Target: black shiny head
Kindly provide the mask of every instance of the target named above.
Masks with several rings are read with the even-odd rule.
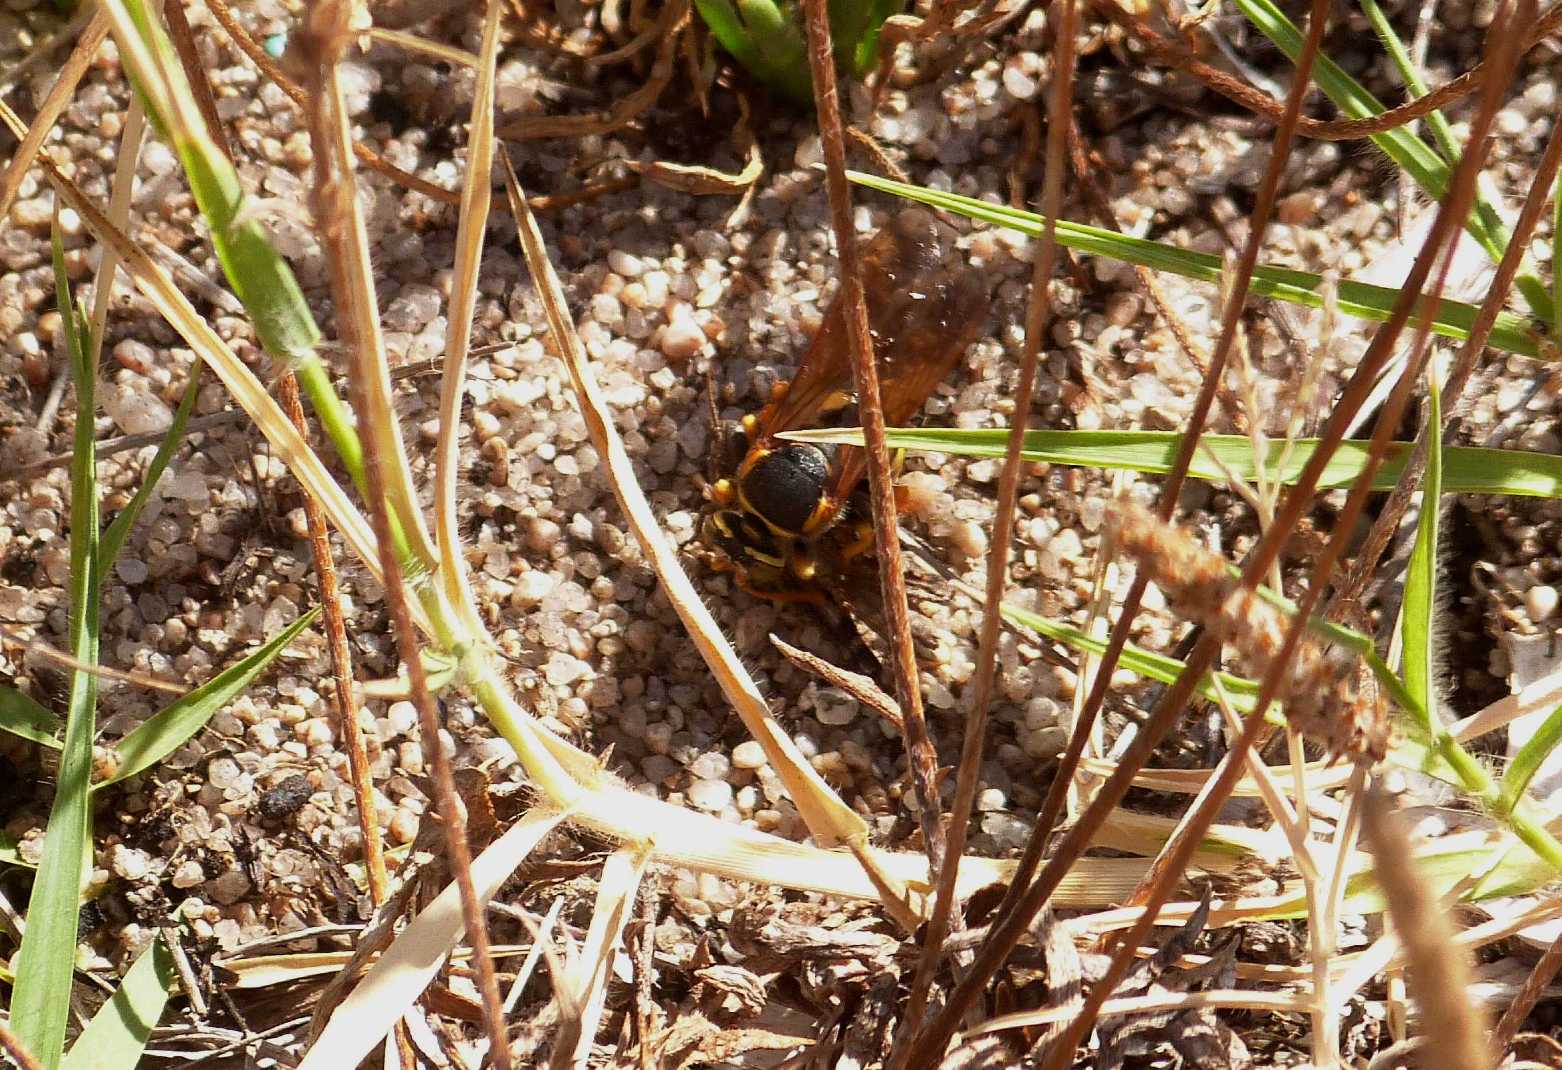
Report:
[[[740,494],[745,505],[776,530],[793,535],[801,535],[818,510],[830,479],[830,459],[823,449],[812,444],[785,443],[755,456],[738,480]]]

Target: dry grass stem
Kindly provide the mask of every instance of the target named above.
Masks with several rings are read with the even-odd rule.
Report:
[[[826,0],[805,0],[804,17],[817,116],[825,165],[825,180],[841,278],[840,300],[864,438],[874,537],[896,694],[904,722],[904,740],[930,872],[939,872],[944,858],[944,838],[937,786],[937,755],[926,729],[915,650],[910,628],[889,452],[885,443],[885,425],[852,217],[850,191],[845,172],[846,154]]]
[[[1429,1066],[1451,1070],[1479,1070],[1493,1065],[1487,1039],[1487,1025],[1467,995],[1472,979],[1468,957],[1455,946],[1448,913],[1417,877],[1408,837],[1392,810],[1389,798],[1380,789],[1366,792],[1363,823],[1376,857],[1376,873],[1386,895],[1389,911],[1405,952],[1428,1043],[1423,1052]]]
[[[1057,18],[1049,100],[1049,117],[1041,211],[1047,221],[1034,256],[1018,382],[995,508],[995,517],[986,566],[986,586],[971,697],[964,724],[956,787],[946,834],[947,840],[922,954],[910,991],[899,1041],[901,1060],[892,1060],[892,1067],[903,1066],[925,1008],[952,913],[957,909],[953,895],[980,776],[995,681],[1002,616],[1000,609],[1007,583],[1020,478],[1022,445],[1030,417],[1038,368],[1051,314],[1050,289],[1057,251],[1054,223],[1061,211],[1063,180],[1066,170],[1066,137],[1072,121],[1075,62],[1075,0],[1065,0],[1050,10]]]
[[[4,172],[0,174],[0,220],[8,216],[18,191],[60,115],[72,100],[77,86],[94,59],[109,30],[109,19],[100,9],[83,32],[25,132],[15,134],[20,142]]]

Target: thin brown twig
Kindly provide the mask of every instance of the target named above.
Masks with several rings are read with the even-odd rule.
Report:
[[[1284,111],[1282,103],[1199,59],[1187,46],[1152,31],[1140,16],[1114,2],[1096,5],[1106,16],[1139,39],[1152,59],[1192,75],[1211,89],[1269,121],[1279,123]],[[1486,58],[1473,68],[1440,87],[1412,101],[1368,118],[1324,121],[1304,117],[1297,120],[1297,134],[1320,140],[1356,140],[1391,130],[1425,117],[1471,93],[1480,85],[1487,72]],[[1523,50],[1528,50],[1562,26],[1562,2],[1550,7],[1524,38]]]
[[[1518,992],[1503,1013],[1492,1033],[1491,1042],[1492,1049],[1497,1058],[1502,1058],[1529,1014],[1562,967],[1562,935],[1559,935],[1537,961]]]
[[[4,1050],[9,1057],[16,1062],[20,1070],[43,1070],[43,1066],[39,1061],[4,1023],[0,1023],[0,1049]]]
[[[338,580],[325,517],[317,500],[306,492],[304,502],[332,667],[334,708],[338,735],[346,750],[363,843],[368,889],[373,905],[377,908],[386,900],[389,886],[382,839],[380,833],[371,774],[353,694],[353,669],[338,589]],[[280,401],[300,434],[308,437],[309,429],[295,377],[289,370],[279,380]]]
[[[95,14],[60,70],[59,74],[43,101],[0,179],[0,221],[6,217],[27,173],[58,118],[74,96],[75,88],[93,61],[99,48],[109,32],[109,18],[100,10]]]
[[[911,1042],[923,1015],[955,903],[958,872],[980,777],[985,738],[997,671],[997,650],[1002,618],[1000,608],[1007,582],[1024,443],[1041,356],[1051,314],[1050,289],[1057,253],[1055,222],[1061,211],[1063,178],[1067,170],[1067,133],[1072,124],[1073,86],[1075,70],[1075,3],[1064,0],[1059,8],[1052,57],[1053,67],[1041,208],[1045,224],[1034,259],[1020,370],[996,505],[993,532],[988,554],[985,596],[971,703],[964,728],[955,794],[951,809],[943,868],[938,874],[932,913],[927,928],[922,954],[912,984],[899,1043],[901,1058],[890,1060],[890,1067],[902,1066],[911,1053]]]
[[[163,5],[163,14],[173,45],[187,76],[198,109],[208,130],[229,162],[233,163],[233,155],[227,138],[222,133],[223,128],[210,82],[200,58],[195,40],[185,12],[183,0],[167,0]]]
[[[468,942],[471,946],[494,1070],[510,1070],[510,1054],[484,911],[473,882],[465,813],[457,794],[450,758],[443,747],[439,715],[429,686],[418,637],[395,551],[383,465],[392,463],[380,446],[381,433],[363,435],[365,477],[369,510],[380,552],[384,598],[434,771],[435,801],[445,829],[446,859],[459,892]],[[315,194],[332,286],[339,309],[353,310],[365,288],[353,273],[363,271],[361,220],[356,211],[355,192],[345,118],[339,111],[340,88],[336,83],[340,53],[351,36],[347,5],[332,3],[318,5],[311,13],[307,32],[300,37],[300,47],[311,51],[309,70],[318,81],[312,94],[317,106],[306,109],[314,147]],[[369,394],[372,373],[362,370],[348,378],[355,413],[372,425],[377,408]],[[375,359],[359,336],[358,316],[350,312],[337,317],[344,347],[362,364]]]
[[[876,551],[899,702],[905,726],[904,739],[931,873],[941,870],[944,854],[944,838],[938,803],[936,752],[927,733],[904,583],[904,575],[879,382],[868,325],[866,302],[852,221],[850,191],[845,171],[846,154],[826,0],[805,0],[805,13],[809,58],[826,172],[826,186],[839,259],[845,325],[864,434]]]

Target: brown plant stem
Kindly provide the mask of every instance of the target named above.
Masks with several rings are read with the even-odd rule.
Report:
[[[1100,11],[1139,39],[1154,60],[1189,73],[1216,92],[1273,123],[1281,123],[1284,112],[1283,105],[1266,94],[1199,59],[1186,45],[1156,33],[1147,26],[1142,17],[1115,2],[1098,5]],[[1359,119],[1323,121],[1300,117],[1295,128],[1302,137],[1335,141],[1361,139],[1409,124],[1474,92],[1488,72],[1486,58],[1468,71],[1423,96],[1375,116]],[[1556,4],[1545,13],[1524,38],[1523,49],[1530,49],[1562,26],[1562,4]]]
[[[37,1059],[4,1023],[0,1023],[0,1047],[17,1065],[22,1070],[43,1070],[42,1064]]]
[[[904,738],[931,873],[939,872],[944,860],[944,836],[939,814],[936,752],[927,732],[909,618],[889,455],[886,443],[878,373],[869,332],[866,303],[853,227],[844,141],[826,0],[806,0],[804,5],[809,57],[826,171],[826,186],[839,258],[845,324],[864,433],[876,551],[899,702],[904,720]]]
[[[340,602],[337,576],[325,517],[317,500],[306,492],[304,502],[333,674],[333,707],[336,715],[338,735],[346,750],[363,843],[368,889],[373,906],[379,907],[389,894],[383,844],[378,823],[369,762],[364,748],[362,732],[355,714],[356,705],[353,693],[353,669]],[[288,416],[301,435],[308,436],[309,430],[295,375],[286,371],[278,379],[279,398]]]
[[[909,1055],[914,1031],[922,1019],[955,902],[955,888],[980,775],[986,733],[996,674],[997,645],[1002,629],[1001,605],[1008,575],[1016,503],[1022,468],[1022,449],[1030,415],[1032,397],[1050,315],[1050,286],[1056,259],[1055,222],[1061,209],[1067,135],[1072,123],[1072,100],[1075,63],[1075,3],[1065,0],[1054,9],[1059,16],[1056,27],[1041,210],[1046,222],[1035,252],[1019,377],[995,510],[994,527],[988,556],[985,596],[971,703],[964,730],[955,795],[951,810],[943,866],[937,877],[933,909],[897,1042],[900,1058],[891,1058],[890,1067],[899,1067]]]
[[[388,460],[380,441],[386,433],[382,419],[391,419],[372,398],[369,383],[373,373],[361,367],[348,381],[353,407],[369,433],[362,435],[368,506],[379,549],[385,603],[433,769],[436,804],[445,829],[446,858],[459,894],[495,1070],[510,1070],[510,1053],[484,910],[473,882],[465,812],[456,792],[450,758],[442,744],[440,720],[428,682],[393,537],[383,466]],[[314,9],[298,44],[308,55],[314,105],[306,110],[314,152],[314,193],[316,213],[338,311],[337,324],[344,348],[363,366],[378,356],[365,350],[371,339],[360,336],[360,295],[372,291],[358,275],[367,269],[361,223],[356,211],[352,160],[345,119],[339,112],[338,59],[350,36],[347,4],[325,2]]]

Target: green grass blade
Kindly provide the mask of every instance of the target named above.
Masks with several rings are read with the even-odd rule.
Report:
[[[62,1070],[134,1070],[163,1011],[175,979],[173,958],[159,937],[139,956],[109,1000],[102,1006],[77,1039],[64,1061]]]
[[[809,104],[812,100],[812,87],[801,24],[789,9],[766,0],[695,0],[695,6],[717,40],[740,64],[761,81],[799,103]]]
[[[272,245],[263,225],[246,209],[249,204],[234,165],[210,138],[183,70],[162,27],[142,0],[103,0],[123,61],[146,105],[150,119],[178,156],[230,286],[250,315],[263,349],[298,372],[300,384],[359,491],[364,492],[363,453],[353,422],[315,352],[321,335],[290,267]]]
[[[1408,51],[1387,17],[1375,0],[1361,0],[1361,6],[1405,84],[1413,100],[1425,96],[1428,90]],[[1435,110],[1426,115],[1426,122],[1444,162],[1459,158],[1461,150],[1451,126],[1440,110]]]
[[[1056,240],[1063,246],[1082,253],[1103,256],[1218,285],[1222,271],[1221,258],[1066,220],[1056,221]],[[1034,236],[1040,236],[1045,220],[1035,213],[853,171],[847,176],[857,184]],[[1323,278],[1315,273],[1262,265],[1253,270],[1252,293],[1312,308],[1322,308]],[[1338,309],[1349,316],[1372,321],[1385,321],[1399,293],[1396,289],[1343,279],[1337,285]],[[1530,357],[1541,356],[1537,337],[1523,317],[1501,313],[1487,343],[1494,348]],[[1476,305],[1441,298],[1426,326],[1436,334],[1462,341],[1468,337],[1478,311]],[[1421,325],[1422,300],[1411,318],[1412,325]]]
[[[264,671],[302,630],[314,622],[319,612],[316,608],[302,615],[274,638],[209,681],[149,718],[122,739],[116,749],[120,757],[119,766],[114,775],[98,784],[100,788],[135,775],[154,765],[182,745],[204,726],[216,712],[228,704]]]
[[[0,729],[37,744],[57,750],[62,746],[58,737],[59,721],[53,714],[31,697],[12,687],[0,685]]]
[[[246,197],[234,166],[207,134],[181,66],[163,29],[142,0],[105,0],[105,10],[114,21],[115,38],[147,106],[149,118],[180,159],[200,211],[207,222],[213,246],[231,286],[251,316],[263,348],[274,357],[291,360],[310,355],[321,338],[296,280],[283,258],[274,251],[260,223],[239,213]]]
[[[1562,333],[1562,175],[1553,186],[1553,236],[1552,241],[1553,307],[1552,333],[1554,338]]]
[[[1178,432],[1033,430],[1026,433],[1022,457],[1029,461],[1162,475],[1170,469],[1181,439]],[[1562,498],[1562,457],[1521,451],[1466,447],[1444,447],[1440,453],[1444,493],[1502,494],[1525,497]],[[988,458],[1003,457],[1008,432],[1003,429],[901,428],[887,431],[890,448]],[[1188,472],[1195,478],[1224,483],[1227,469],[1243,479],[1253,480],[1257,470],[1247,436],[1205,435],[1201,442],[1228,467],[1225,471],[1204,454],[1196,452]],[[1369,447],[1367,440],[1346,440],[1327,464],[1318,485],[1321,490],[1348,487],[1364,469]],[[1284,470],[1278,470],[1284,443],[1272,442],[1265,463],[1271,480],[1292,484],[1319,443],[1316,439],[1297,440]],[[1386,490],[1394,487],[1414,446],[1409,442],[1390,443],[1386,458],[1374,477],[1373,489]],[[860,428],[786,432],[788,440],[862,444]]]
[[[1518,804],[1541,766],[1562,741],[1562,706],[1558,706],[1545,719],[1514,756],[1500,782],[1498,808],[1500,812],[1511,812]]]
[[[76,953],[79,902],[91,838],[90,785],[97,678],[91,670],[98,663],[98,507],[94,448],[95,372],[81,327],[83,319],[70,294],[56,225],[53,244],[56,290],[77,390],[77,420],[71,471],[72,499],[70,523],[70,650],[80,666],[72,672],[61,760],[40,863],[29,902],[26,931],[16,959],[17,984],[12,997],[11,1020],[13,1031],[47,1070],[57,1070],[62,1056]]]
[[[1434,374],[1429,377],[1429,414],[1425,431],[1430,443],[1428,461],[1422,483],[1421,507],[1416,536],[1409,559],[1402,606],[1402,659],[1403,683],[1428,719],[1421,727],[1430,735],[1440,731],[1434,688],[1434,618],[1436,602],[1442,483],[1440,391]]]
[[[100,559],[103,572],[111,571],[136,520],[183,439],[184,430],[192,413],[199,390],[203,365],[196,362],[185,391],[172,422],[144,474],[141,482],[132,498],[107,527],[100,541]]]
[[[1005,603],[1000,606],[1003,616],[1013,624],[1052,639],[1082,653],[1097,656],[1105,653],[1106,641],[1074,626],[1054,621],[1032,611]],[[1186,668],[1181,661],[1127,644],[1120,658],[1120,667],[1149,679],[1168,684],[1174,682]],[[1250,713],[1254,707],[1258,691],[1258,682],[1227,673],[1218,673],[1235,710],[1241,713]],[[1198,685],[1198,692],[1211,701],[1218,701],[1213,687],[1206,681]],[[1275,712],[1269,715],[1276,725],[1283,724],[1283,719]]]

